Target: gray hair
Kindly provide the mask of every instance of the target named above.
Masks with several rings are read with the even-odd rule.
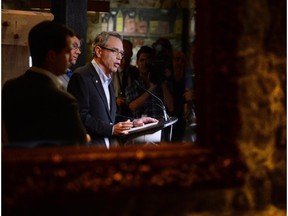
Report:
[[[111,32],[104,31],[100,33],[101,34],[96,35],[95,39],[93,40],[92,47],[92,53],[94,57],[95,55],[95,47],[98,46],[106,47],[108,39],[110,38],[108,37],[114,37],[118,38],[122,41],[123,41],[123,37],[119,33],[110,31]]]

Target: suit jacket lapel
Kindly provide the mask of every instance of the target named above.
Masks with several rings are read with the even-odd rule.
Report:
[[[109,86],[110,98],[110,114],[113,120],[114,118],[115,120],[116,108],[116,103],[114,89],[113,82],[111,82]]]
[[[92,81],[102,100],[105,106],[106,111],[111,121],[113,122],[113,118],[114,119],[111,115],[110,110],[113,113],[112,110],[112,104],[110,109],[109,111],[109,109],[105,93],[103,88],[102,83],[98,74],[95,70],[94,66],[91,64],[93,71],[91,71],[91,77]],[[113,97],[111,96],[115,97],[113,91],[115,90],[112,91],[113,95],[112,96],[110,88],[111,84],[109,86],[110,95],[110,99]]]

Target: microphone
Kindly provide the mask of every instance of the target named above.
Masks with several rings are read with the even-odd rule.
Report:
[[[164,116],[164,120],[166,121],[170,120],[170,118],[167,113],[166,110],[166,108],[162,100],[150,91],[147,89],[141,86],[138,80],[134,80],[134,81],[138,87],[139,87],[150,95],[158,101],[158,104],[157,104],[163,111]]]

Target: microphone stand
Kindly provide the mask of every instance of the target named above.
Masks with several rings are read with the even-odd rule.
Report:
[[[170,118],[167,113],[166,110],[165,106],[162,107],[164,115],[164,120],[166,121],[170,120]]]

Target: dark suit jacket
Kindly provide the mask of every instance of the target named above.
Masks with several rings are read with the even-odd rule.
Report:
[[[62,145],[67,144],[86,144],[86,131],[80,119],[78,104],[76,99],[70,94],[58,88],[48,76],[31,71],[28,70],[25,74],[15,79],[7,81],[3,87],[2,96],[2,115],[6,129],[9,143],[13,144],[17,143],[23,145],[33,145],[33,143],[44,144]]]
[[[109,86],[110,98],[110,111],[108,105],[103,87],[100,79],[98,74],[95,69],[91,62],[85,65],[85,66],[77,68],[74,72],[69,82],[67,90],[77,98],[79,104],[80,114],[82,120],[85,126],[87,131],[90,135],[92,140],[92,144],[101,146],[105,146],[104,137],[110,137],[110,142],[113,146],[112,132],[113,126],[115,122],[116,116],[116,104],[113,86],[112,81]]]

